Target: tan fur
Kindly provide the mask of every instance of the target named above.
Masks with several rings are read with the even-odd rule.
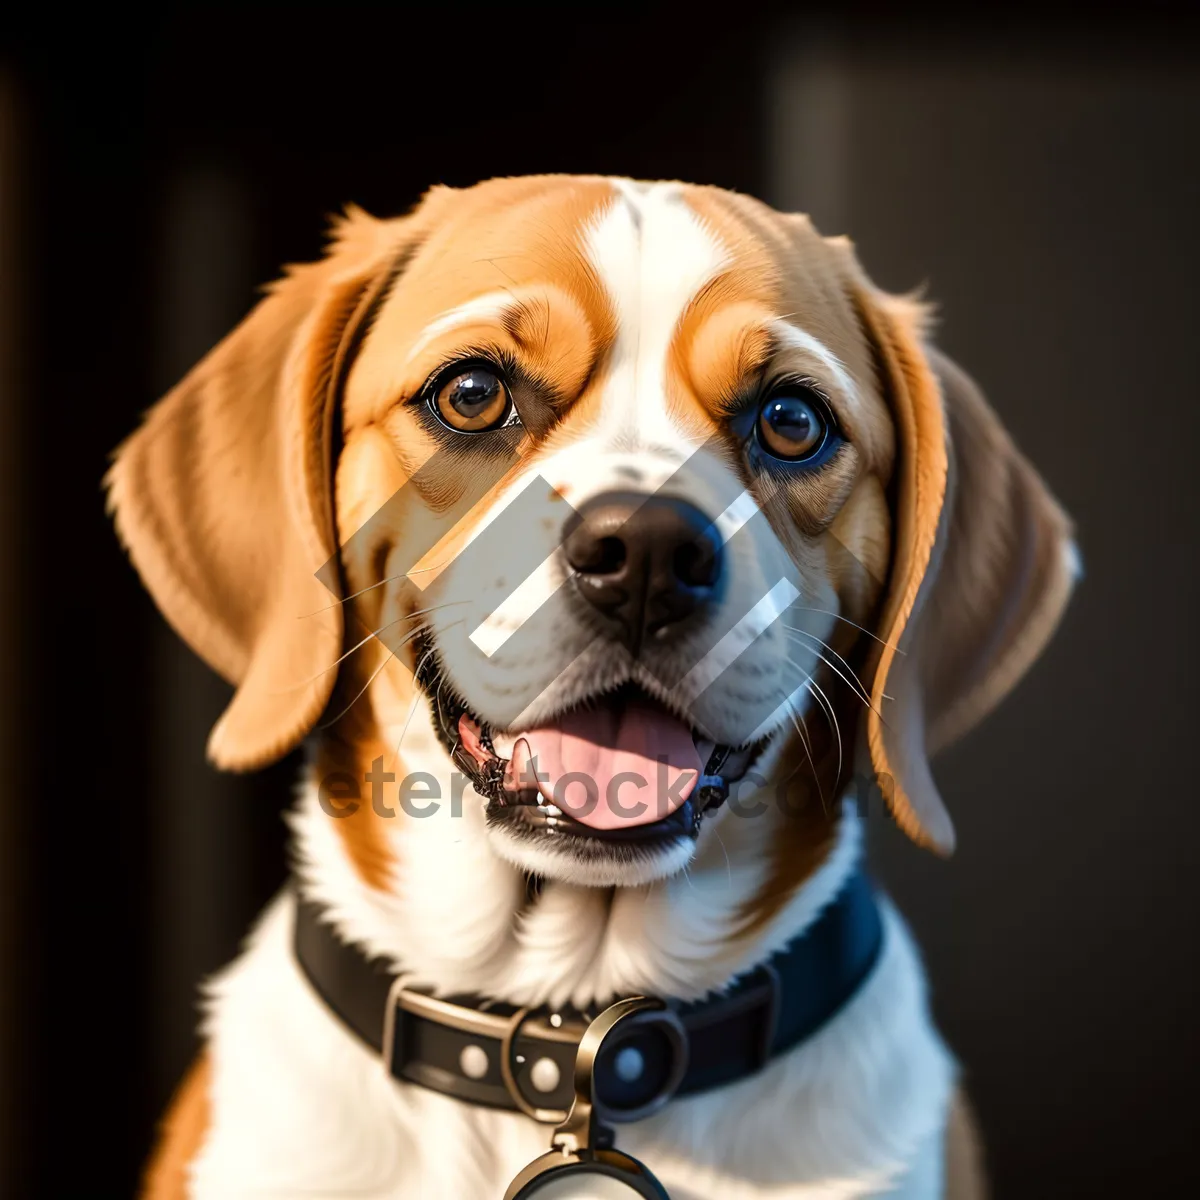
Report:
[[[144,1200],[185,1200],[187,1193],[187,1167],[201,1146],[210,1122],[209,1093],[211,1069],[207,1055],[201,1055],[195,1061],[179,1086],[160,1124],[158,1141],[143,1176],[141,1195]]]
[[[341,612],[314,573],[335,551],[330,497],[329,451],[332,413],[329,379],[347,325],[368,286],[385,270],[398,245],[393,238],[370,242],[357,227],[340,240],[323,263],[296,269],[148,415],[145,423],[118,451],[106,481],[119,535],[164,614],[199,655],[239,688],[233,701],[213,731],[208,749],[216,764],[231,769],[254,769],[285,754],[311,728],[333,689],[342,631]]]
[[[885,796],[899,824],[917,841],[947,853],[954,847],[953,828],[928,767],[931,754],[980,720],[1012,687],[1041,650],[1062,615],[1073,581],[1070,565],[1070,521],[1013,443],[970,379],[944,356],[924,346],[923,309],[912,302],[871,292],[863,282],[859,292],[861,311],[875,338],[901,446],[901,476],[897,482],[893,565],[879,633],[867,735],[871,757]]]
[[[368,885],[381,891],[385,890],[391,880],[393,857],[387,843],[383,817],[374,810],[370,788],[363,782],[376,759],[381,759],[383,771],[402,777],[405,768],[397,762],[394,751],[379,738],[373,722],[364,707],[353,702],[368,686],[371,672],[378,669],[372,658],[382,656],[376,646],[376,653],[363,664],[351,659],[340,673],[331,701],[331,710],[340,715],[321,739],[316,750],[315,776],[325,786],[353,789],[349,798],[340,801],[332,791],[328,803],[341,813],[334,824],[354,868]]]

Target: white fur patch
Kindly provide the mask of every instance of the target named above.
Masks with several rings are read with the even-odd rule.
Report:
[[[697,695],[707,687],[761,636],[771,624],[777,620],[800,595],[794,584],[786,578],[776,583],[717,643],[684,677],[679,686],[681,694],[686,697]]]
[[[607,292],[617,317],[617,335],[604,391],[601,420],[611,448],[675,447],[681,437],[667,413],[667,364],[670,347],[681,317],[699,292],[729,261],[728,253],[687,204],[678,186],[658,183],[639,192],[626,187],[585,234],[585,250]]]
[[[425,349],[439,337],[461,326],[500,316],[512,306],[514,299],[512,291],[495,291],[475,297],[441,315],[425,327],[411,348],[406,360],[406,365],[416,360]]]
[[[817,373],[820,378],[833,382],[846,398],[856,397],[857,392],[856,385],[841,360],[827,347],[813,335],[783,319],[776,319],[768,323],[768,327],[781,346],[798,351],[813,359],[820,369]]]

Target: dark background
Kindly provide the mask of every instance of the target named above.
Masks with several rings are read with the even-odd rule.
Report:
[[[92,1197],[129,1195],[159,1114],[192,1052],[196,981],[233,955],[246,923],[285,875],[282,821],[296,763],[237,780],[205,767],[202,741],[226,691],[173,640],[122,557],[105,516],[99,486],[107,456],[145,409],[246,312],[282,263],[318,255],[326,216],[351,199],[381,216],[406,209],[427,185],[552,169],[716,182],[813,215],[825,233],[850,233],[876,282],[899,291],[925,281],[944,312],[940,342],[974,374],[1077,522],[1088,574],[1052,647],[1003,709],[939,763],[962,849],[946,864],[907,845],[876,812],[868,820],[877,863],[924,945],[938,1018],[967,1071],[1000,1197],[1173,1194],[1192,1171],[1197,1133],[1200,808],[1194,798],[1198,413],[1195,282],[1200,261],[1200,90],[1196,30],[1167,9],[1141,6],[1117,23],[1040,15],[955,24],[846,9],[840,20],[736,4],[740,20],[703,8],[600,17],[439,7],[441,16],[333,8],[143,16],[135,27],[46,12],[9,28],[0,44],[0,657],[5,667],[0,734],[0,1194]]]

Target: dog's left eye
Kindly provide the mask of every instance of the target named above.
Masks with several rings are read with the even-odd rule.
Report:
[[[465,369],[453,371],[436,385],[429,402],[434,414],[445,424],[459,432],[482,432],[509,423],[515,414],[507,385],[498,373],[484,366],[472,366]]]
[[[780,387],[770,394],[760,407],[757,423],[758,442],[773,457],[791,462],[804,462],[814,459],[828,443],[833,427],[826,405],[815,389],[803,384],[788,384]]]

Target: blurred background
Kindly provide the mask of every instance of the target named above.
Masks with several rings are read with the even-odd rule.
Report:
[[[1087,576],[1051,649],[997,714],[938,763],[962,847],[949,863],[915,850],[872,812],[871,853],[925,948],[936,1010],[981,1115],[997,1196],[1125,1196],[1190,1192],[1199,1120],[1200,805],[1194,798],[1197,484],[1196,283],[1200,266],[1200,41],[1180,10],[1143,4],[1112,17],[970,16],[955,24],[846,6],[834,13],[736,4],[731,10],[647,8],[632,16],[438,6],[417,18],[400,9],[148,10],[126,29],[112,13],[6,18],[0,53],[0,764],[0,1195],[129,1196],[169,1093],[195,1050],[196,982],[233,955],[250,918],[286,876],[283,822],[296,762],[247,778],[221,777],[203,762],[203,743],[227,691],[165,628],[117,546],[99,492],[107,456],[145,409],[246,313],[283,263],[318,256],[328,216],[350,200],[381,216],[406,210],[428,185],[539,171],[584,171],[718,183],[812,215],[824,233],[850,233],[876,282],[899,291],[924,283],[942,310],[941,345],[970,370],[1077,522]]]

